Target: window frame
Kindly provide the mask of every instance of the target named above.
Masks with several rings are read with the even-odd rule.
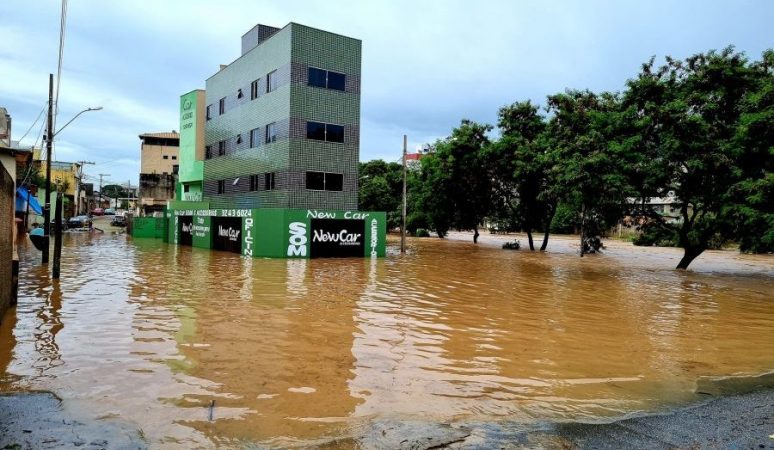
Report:
[[[251,82],[251,96],[250,100],[254,100],[258,98],[259,96],[259,82],[260,78]]]
[[[272,89],[272,84],[275,80],[277,69],[274,70],[269,72],[266,76],[267,81],[266,84],[266,93],[269,93],[275,90],[276,90],[277,85],[273,88]]]
[[[343,173],[332,172],[310,171],[305,171],[305,189],[307,190],[319,192],[343,192],[344,184],[344,178]],[[322,174],[323,188],[321,189],[313,189],[308,187],[309,183],[309,178],[310,174]],[[341,190],[336,190],[328,189],[328,175],[336,175],[341,177]]]
[[[225,194],[225,180],[223,179],[217,181],[218,185],[217,186],[217,191],[218,195]]]
[[[311,120],[307,120],[307,129],[306,138],[311,140],[341,144],[345,143],[346,131],[345,125],[332,123],[320,122]],[[309,124],[319,124],[324,126],[323,139],[317,139],[309,136]],[[330,126],[341,127],[341,131],[342,141],[332,140],[328,140],[328,127]]]
[[[346,82],[347,74],[314,66],[308,66],[307,75],[307,85],[313,87],[334,90],[341,92],[346,92]],[[324,86],[317,85],[311,83],[310,70],[316,70],[321,71],[325,73],[325,77]],[[341,75],[344,79],[343,89],[334,88],[330,86],[330,73],[333,73],[337,75]]]
[[[277,133],[276,126],[277,122],[271,122],[265,126],[265,143],[267,144],[272,143],[277,141]],[[270,128],[273,133],[274,134],[270,133]]]
[[[225,156],[226,154],[226,141],[224,140],[218,142],[218,156]]]
[[[255,128],[250,130],[250,148],[256,148],[260,146],[260,128]]]
[[[276,172],[268,172],[264,174],[264,190],[269,191],[276,190]]]
[[[221,115],[225,114],[225,103],[226,97],[224,97],[219,100],[219,115]]]
[[[213,105],[211,104],[206,106],[206,121],[208,121],[212,119],[211,112],[211,108]]]
[[[252,174],[254,175],[250,175],[250,182],[249,191],[251,192],[255,192],[259,190],[258,188],[258,184],[259,176],[256,174]]]

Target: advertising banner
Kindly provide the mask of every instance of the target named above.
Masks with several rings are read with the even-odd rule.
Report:
[[[242,246],[242,223],[243,219],[239,217],[212,217],[211,220],[212,249],[227,251],[241,254]]]
[[[192,246],[193,238],[193,216],[177,216],[178,224],[177,237],[178,245]]]
[[[311,219],[311,233],[310,254],[311,258],[324,257],[364,257],[365,235],[365,224],[363,220],[332,219]]]

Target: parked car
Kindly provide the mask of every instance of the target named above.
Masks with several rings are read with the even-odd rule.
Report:
[[[127,222],[126,221],[126,217],[123,215],[115,215],[111,221],[111,225],[114,226],[121,227],[126,226]]]
[[[104,215],[104,210],[101,208],[96,208],[92,210],[91,214],[95,216],[100,216]]]
[[[108,208],[104,210],[104,215],[115,215],[116,213],[114,209],[112,208]]]
[[[91,225],[92,221],[89,217],[84,215],[76,216],[70,218],[67,223],[67,227],[72,229],[73,228],[87,228]]]

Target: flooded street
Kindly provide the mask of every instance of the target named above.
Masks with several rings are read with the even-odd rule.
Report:
[[[569,240],[553,240],[547,254],[500,250],[494,241],[480,244],[437,239],[409,240],[409,255],[400,256],[392,239],[385,259],[247,260],[231,253],[172,246],[158,240],[87,234],[66,236],[61,281],[51,284],[32,245],[22,248],[19,305],[0,327],[0,391],[50,390],[64,400],[65,407],[98,419],[120,419],[136,425],[152,446],[164,448],[239,448],[248,442],[277,447],[331,442],[350,446],[377,421],[402,420],[448,423],[513,421],[519,422],[593,420],[667,408],[695,400],[697,382],[708,378],[757,375],[774,370],[774,267],[771,256],[744,256],[732,251],[705,253],[687,273],[673,270],[681,250],[640,248],[617,242],[604,254],[578,259]]]

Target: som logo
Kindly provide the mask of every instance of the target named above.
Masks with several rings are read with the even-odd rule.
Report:
[[[307,235],[306,224],[302,222],[293,222],[289,224],[289,243],[287,252],[287,256],[294,256],[307,257],[307,245],[308,240]]]

